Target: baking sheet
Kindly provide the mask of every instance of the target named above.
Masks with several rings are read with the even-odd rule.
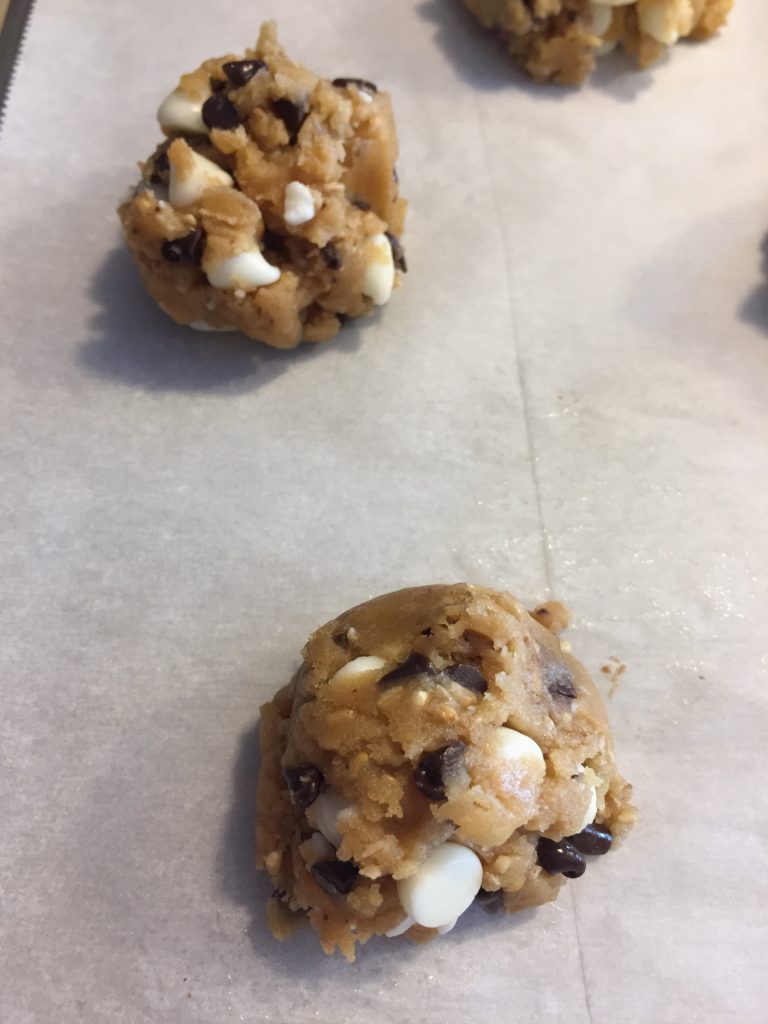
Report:
[[[1,648],[0,785],[0,1019],[10,1024],[131,1021],[403,1022],[756,1022],[766,1020],[767,805],[762,779],[766,729],[768,290],[760,268],[760,242],[768,226],[768,8],[758,0],[738,0],[729,30],[708,46],[684,46],[650,74],[634,74],[616,57],[579,93],[536,88],[515,77],[499,49],[448,0],[253,3],[37,1],[0,141],[3,215]],[[470,911],[452,934],[428,946],[372,941],[353,966],[323,956],[307,932],[280,946],[267,937],[261,907],[268,886],[252,872],[249,846],[259,704],[291,673],[307,631],[349,605],[400,585],[463,579],[510,589],[531,602],[553,595],[571,604],[577,622],[570,639],[609,697],[621,767],[634,782],[643,819],[627,845],[569,885],[558,904],[505,920]],[[113,208],[157,138],[153,111],[179,75],[210,54],[242,49],[275,12],[289,53],[326,75],[364,74],[392,92],[400,125],[402,187],[412,204],[406,240],[411,273],[387,309],[331,345],[278,354],[235,338],[192,337],[153,309],[121,247]]]

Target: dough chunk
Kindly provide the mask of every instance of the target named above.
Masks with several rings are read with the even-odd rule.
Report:
[[[619,43],[643,69],[664,54],[668,48],[683,38],[706,39],[724,26],[734,0],[593,0],[463,0],[466,6],[484,26],[497,32],[503,39],[511,55],[533,79],[567,85],[580,85],[593,70],[598,57],[612,50]]]
[[[267,917],[279,939],[306,917],[319,936],[323,949],[354,959],[355,945],[379,934],[402,935],[421,942],[448,930],[475,899],[487,909],[514,911],[554,899],[566,879],[581,876],[591,855],[603,853],[627,832],[635,817],[628,784],[615,769],[611,731],[598,692],[582,665],[566,651],[555,633],[541,624],[511,595],[465,584],[417,587],[385,595],[350,610],[312,634],[303,652],[303,663],[293,680],[262,708],[262,759],[257,798],[257,860],[276,886]],[[563,605],[539,606],[540,618],[568,619]]]
[[[236,330],[279,349],[332,338],[348,318],[363,316],[388,301],[407,266],[400,241],[407,204],[400,198],[395,165],[398,148],[390,97],[370,82],[351,78],[323,79],[288,58],[279,44],[274,23],[263,24],[257,45],[243,56],[230,55],[205,61],[195,72],[183,75],[176,89],[161,104],[157,118],[167,138],[141,167],[143,180],[119,209],[127,242],[150,294],[173,320],[203,330]]]

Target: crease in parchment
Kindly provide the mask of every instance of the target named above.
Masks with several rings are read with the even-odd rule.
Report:
[[[494,184],[483,121],[479,113],[476,113],[488,181],[493,204],[497,231],[504,264],[504,268],[507,287],[507,300],[516,370],[521,397],[526,446],[533,487],[537,519],[541,536],[542,561],[545,583],[550,597],[557,596],[552,594],[553,573],[550,555],[549,534],[544,516],[537,462],[537,455],[531,426],[529,393],[525,371],[518,344],[518,327],[514,308],[512,283],[513,279],[503,232],[501,226],[501,213]]]
[[[540,480],[538,472],[536,448],[531,427],[530,400],[525,370],[518,343],[519,334],[513,299],[513,277],[502,224],[501,213],[492,172],[484,124],[480,113],[476,111],[476,115],[490,193],[493,205],[497,232],[504,262],[509,317],[516,370],[520,390],[525,437],[536,508],[536,516],[540,531],[543,569],[548,595],[552,598],[553,570],[549,541],[549,534],[544,515]],[[578,952],[585,1007],[589,1024],[594,1024],[577,911],[574,895],[571,890],[570,898],[571,911]]]

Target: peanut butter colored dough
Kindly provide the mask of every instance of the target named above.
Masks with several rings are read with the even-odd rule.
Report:
[[[268,919],[275,937],[283,938],[307,917],[327,954],[337,948],[352,961],[357,943],[388,932],[424,942],[447,930],[475,898],[488,909],[518,910],[553,900],[566,879],[583,873],[588,853],[601,853],[628,831],[635,817],[629,785],[615,769],[611,734],[603,703],[587,672],[562,646],[555,633],[535,620],[513,596],[465,584],[418,587],[385,595],[350,610],[313,633],[303,651],[303,664],[291,682],[262,708],[262,761],[257,794],[257,864],[268,872],[276,889],[268,904]],[[536,607],[539,620],[568,621],[562,604]]]
[[[620,44],[636,61],[639,67],[645,68],[665,53],[668,48],[682,38],[706,39],[723,27],[734,0],[605,0],[599,3],[588,0],[463,0],[466,6],[484,26],[500,34],[511,54],[526,72],[536,81],[551,81],[563,85],[578,85],[586,79],[595,67],[596,58]]]
[[[406,267],[400,240],[407,206],[399,194],[395,165],[398,147],[390,98],[373,84],[357,79],[325,80],[288,59],[278,41],[274,23],[263,24],[256,47],[241,58],[232,55],[205,61],[194,73],[183,75],[176,90],[162,104],[157,116],[167,138],[141,167],[143,180],[119,210],[127,242],[150,294],[173,320],[204,330],[237,330],[275,347],[290,348],[302,341],[324,341],[333,337],[347,318],[361,316],[386,303]]]

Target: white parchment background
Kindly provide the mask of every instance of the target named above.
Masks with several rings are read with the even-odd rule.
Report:
[[[765,1022],[768,878],[765,771],[768,512],[768,291],[760,273],[760,244],[768,226],[768,4],[738,0],[730,28],[709,46],[684,46],[651,74],[633,74],[616,58],[580,93],[533,87],[515,77],[497,47],[448,0],[229,2],[38,0],[0,141],[2,222],[2,713],[0,717],[0,1018],[5,1024],[274,1022],[662,1024]],[[553,594],[574,609],[573,647],[595,673],[613,655],[629,666],[610,704],[622,769],[634,781],[643,821],[624,849],[591,865],[554,906],[510,920],[470,911],[451,936],[421,949],[404,942],[371,942],[354,967],[323,957],[308,934],[280,946],[266,936],[260,904],[267,886],[251,873],[249,841],[258,705],[290,674],[307,631],[349,605],[400,585],[460,579],[507,587],[531,602]],[[412,272],[383,315],[347,330],[337,343],[282,355],[235,339],[192,338],[153,309],[120,245],[114,206],[157,139],[153,110],[179,74],[209,55],[243,48],[266,16],[278,15],[289,52],[326,75],[364,74],[392,92],[400,124],[402,189],[412,202],[406,241]]]

